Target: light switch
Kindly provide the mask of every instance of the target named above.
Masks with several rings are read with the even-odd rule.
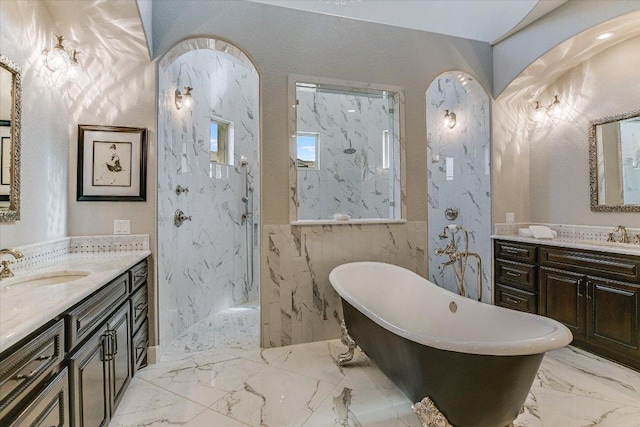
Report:
[[[129,235],[130,233],[130,220],[114,220],[114,234],[119,235]]]
[[[509,224],[514,224],[515,222],[515,217],[514,213],[506,213],[506,223]]]
[[[454,178],[454,158],[452,157],[446,157],[445,169],[446,171],[446,180],[453,180]]]

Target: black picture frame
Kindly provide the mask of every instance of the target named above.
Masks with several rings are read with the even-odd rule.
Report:
[[[147,167],[146,162],[147,128],[112,126],[90,125],[78,125],[78,134],[77,201],[146,201],[146,181]]]

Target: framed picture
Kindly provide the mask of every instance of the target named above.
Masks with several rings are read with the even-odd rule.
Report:
[[[146,129],[139,128],[106,126],[78,125],[78,138],[77,201],[146,201]]]
[[[11,185],[11,137],[2,137],[0,144],[0,185]]]

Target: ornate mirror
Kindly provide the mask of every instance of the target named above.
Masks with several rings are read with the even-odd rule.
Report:
[[[640,212],[640,109],[631,112],[604,118],[590,122],[589,129],[589,139],[591,211],[610,212]]]
[[[22,70],[16,63],[3,55],[0,55],[0,222],[12,222],[20,219],[20,134],[21,102],[21,78]]]

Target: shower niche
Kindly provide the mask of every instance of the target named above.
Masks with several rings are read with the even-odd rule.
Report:
[[[365,221],[369,220],[388,221],[401,220],[404,213],[402,191],[402,159],[404,152],[402,141],[402,121],[403,97],[402,88],[353,82],[345,82],[301,76],[290,76],[289,87],[290,107],[290,145],[291,221],[296,224],[311,222]]]

